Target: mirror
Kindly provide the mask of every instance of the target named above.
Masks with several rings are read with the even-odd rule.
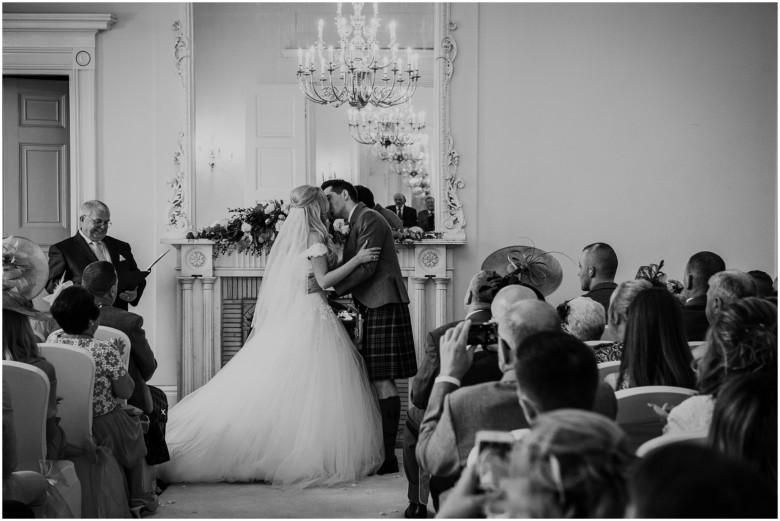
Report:
[[[449,4],[421,3],[379,3],[380,27],[377,37],[381,45],[389,41],[387,23],[396,21],[398,45],[413,47],[419,55],[420,82],[412,101],[415,112],[426,111],[426,135],[414,152],[415,162],[382,160],[374,147],[357,143],[350,135],[346,105],[337,108],[308,102],[297,86],[298,47],[305,48],[316,42],[318,20],[324,20],[323,38],[327,45],[339,46],[334,20],[337,3],[193,3],[193,46],[195,135],[193,145],[196,223],[212,222],[223,215],[225,207],[234,207],[249,196],[243,186],[246,167],[252,153],[244,150],[248,123],[246,91],[261,84],[294,90],[305,103],[305,177],[302,182],[318,185],[325,177],[342,177],[371,188],[377,203],[387,206],[393,204],[393,193],[400,192],[407,196],[407,204],[419,210],[426,208],[425,196],[408,181],[427,171],[430,195],[435,199],[435,230],[451,238],[463,238],[463,214],[457,193],[463,182],[456,177],[458,157],[453,145],[449,125],[449,84],[457,51],[450,32],[456,27],[449,22]],[[352,6],[346,2],[342,8],[347,18],[352,12]],[[366,4],[364,14],[372,15],[372,4]],[[301,184],[298,178],[287,185]]]

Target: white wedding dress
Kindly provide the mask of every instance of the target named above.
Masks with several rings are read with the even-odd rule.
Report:
[[[326,486],[358,480],[376,470],[384,459],[379,409],[360,356],[322,293],[307,293],[307,278],[312,269],[309,257],[327,253],[325,245],[318,243],[307,249],[308,228],[302,208],[292,208],[271,252],[255,311],[253,332],[241,350],[207,384],[184,398],[170,410],[166,438],[172,460],[159,467],[159,476],[167,482],[264,481],[282,487]]]

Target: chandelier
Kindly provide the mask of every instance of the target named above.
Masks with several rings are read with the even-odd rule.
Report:
[[[413,107],[407,104],[401,107],[386,108],[376,109],[372,107],[368,107],[362,110],[351,108],[348,113],[349,117],[348,123],[351,136],[360,143],[371,145],[378,145],[383,147],[411,145],[419,140],[425,127],[425,111],[415,113]]]
[[[318,26],[318,42],[305,51],[298,48],[298,66],[297,75],[300,88],[309,100],[319,104],[332,104],[335,108],[345,103],[356,109],[361,109],[369,104],[379,107],[390,107],[404,103],[412,98],[419,78],[418,57],[410,48],[406,48],[406,63],[399,55],[399,47],[396,41],[395,21],[389,24],[390,40],[385,51],[381,51],[376,37],[379,26],[378,3],[374,2],[374,15],[368,23],[362,14],[363,2],[353,2],[353,13],[348,20],[342,16],[342,2],[337,4],[336,26],[339,36],[339,49],[335,51],[332,45],[326,48],[323,38],[324,21],[320,20]]]
[[[411,187],[413,195],[429,195],[431,186],[428,168],[428,158],[425,151],[427,144],[428,134],[424,134],[422,139],[411,145],[383,147],[379,145],[374,145],[374,154],[382,160],[388,162],[388,173],[395,173],[402,177],[405,185]]]

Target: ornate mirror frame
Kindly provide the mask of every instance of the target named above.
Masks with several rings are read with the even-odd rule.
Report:
[[[434,51],[436,76],[434,82],[434,93],[437,103],[439,171],[432,185],[434,197],[439,201],[435,230],[442,233],[442,239],[448,242],[465,243],[465,217],[458,191],[465,186],[457,172],[460,160],[451,131],[450,110],[450,86],[455,69],[454,65],[457,54],[457,45],[453,33],[458,25],[450,19],[451,3],[435,3],[436,47]],[[192,42],[193,38],[193,3],[182,3],[180,10],[180,18],[172,25],[172,53],[174,57],[176,72],[181,80],[180,129],[177,141],[177,148],[173,153],[174,176],[168,180],[170,191],[166,216],[166,230],[169,237],[183,237],[195,228],[194,218],[194,126],[194,86]]]

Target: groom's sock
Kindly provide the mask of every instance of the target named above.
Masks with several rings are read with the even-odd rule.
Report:
[[[395,452],[395,446],[400,418],[401,408],[401,403],[399,395],[389,398],[378,400],[382,419],[383,438],[385,451],[385,460],[377,472],[378,475],[399,472],[398,461]]]

